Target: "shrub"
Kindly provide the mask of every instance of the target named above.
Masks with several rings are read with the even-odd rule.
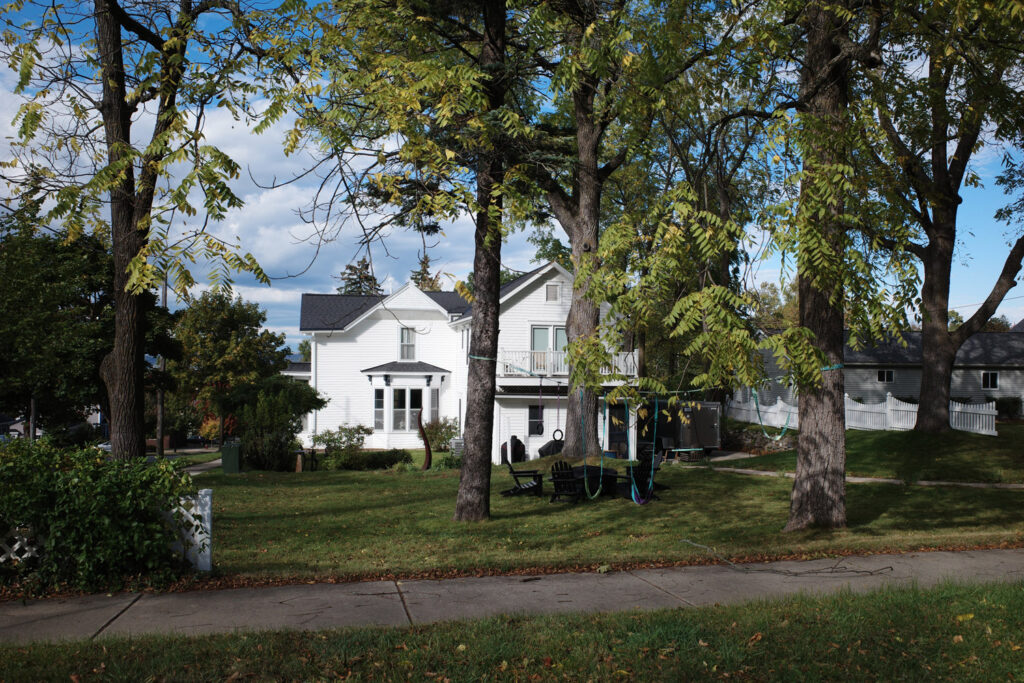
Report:
[[[403,449],[392,449],[384,451],[373,451],[361,450],[349,455],[343,461],[339,469],[356,470],[371,470],[388,469],[400,464],[411,464],[413,460],[411,453]]]
[[[0,530],[27,529],[41,551],[39,558],[0,567],[0,581],[18,579],[40,589],[65,583],[76,589],[89,590],[121,587],[127,578],[142,576],[154,582],[168,581],[186,569],[183,558],[170,547],[177,538],[177,522],[167,512],[177,510],[180,497],[194,493],[191,478],[166,461],[149,464],[143,461],[112,461],[97,449],[63,450],[44,442],[31,443],[19,440],[0,446]]]
[[[359,454],[365,441],[366,436],[373,433],[372,429],[363,425],[342,426],[335,430],[326,430],[315,435],[312,440],[314,445],[324,449],[323,465],[325,469],[360,469],[345,466],[346,462]]]
[[[208,418],[200,425],[199,432],[200,437],[209,442],[215,442],[219,441],[220,431],[219,419],[215,418]]]
[[[445,417],[438,420],[433,420],[425,424],[423,428],[431,447],[435,451],[450,451],[450,441],[459,435],[459,431],[458,422],[453,418],[449,418]]]
[[[302,417],[312,410],[321,408],[326,404],[311,386],[280,376],[266,378],[259,383],[242,387],[233,392],[231,400],[239,419],[242,458],[249,467],[262,470],[287,471],[295,467],[296,435],[302,430]]]
[[[433,468],[437,469],[460,469],[462,464],[462,458],[459,456],[449,452],[443,454],[438,458],[434,460]]]

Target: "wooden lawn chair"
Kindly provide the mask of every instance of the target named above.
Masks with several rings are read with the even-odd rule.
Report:
[[[551,473],[551,479],[554,491],[549,502],[553,503],[560,498],[569,498],[575,505],[582,497],[583,493],[581,480],[577,479],[571,466],[566,461],[560,460],[552,464]]]
[[[510,463],[506,463],[509,471],[515,482],[515,486],[507,490],[501,491],[501,495],[506,496],[512,496],[530,494],[537,496],[542,496],[543,484],[543,476],[539,470],[515,470]]]

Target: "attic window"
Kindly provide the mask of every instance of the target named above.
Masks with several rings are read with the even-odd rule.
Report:
[[[399,360],[415,360],[415,332],[412,328],[404,327],[400,329],[400,349]]]
[[[894,383],[894,370],[879,370],[877,376],[877,381],[881,383]]]
[[[998,389],[998,372],[991,371],[981,372],[982,386],[983,389]]]
[[[548,284],[545,288],[546,302],[558,302],[560,299],[560,284]]]

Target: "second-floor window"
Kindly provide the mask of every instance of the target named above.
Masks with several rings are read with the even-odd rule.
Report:
[[[981,372],[982,386],[983,389],[998,389],[998,372],[990,371],[990,372]]]
[[[879,370],[877,374],[877,381],[883,383],[893,383],[894,379],[894,374],[893,370]]]
[[[399,360],[415,360],[415,332],[412,328],[404,327],[400,329],[400,347]]]

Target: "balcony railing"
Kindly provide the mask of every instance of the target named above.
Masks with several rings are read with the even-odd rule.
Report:
[[[569,360],[565,351],[525,351],[500,349],[498,356],[498,375],[505,377],[555,376],[569,376]],[[612,365],[606,367],[602,370],[603,374],[618,373],[635,377],[637,368],[635,352],[623,352],[612,355]]]

